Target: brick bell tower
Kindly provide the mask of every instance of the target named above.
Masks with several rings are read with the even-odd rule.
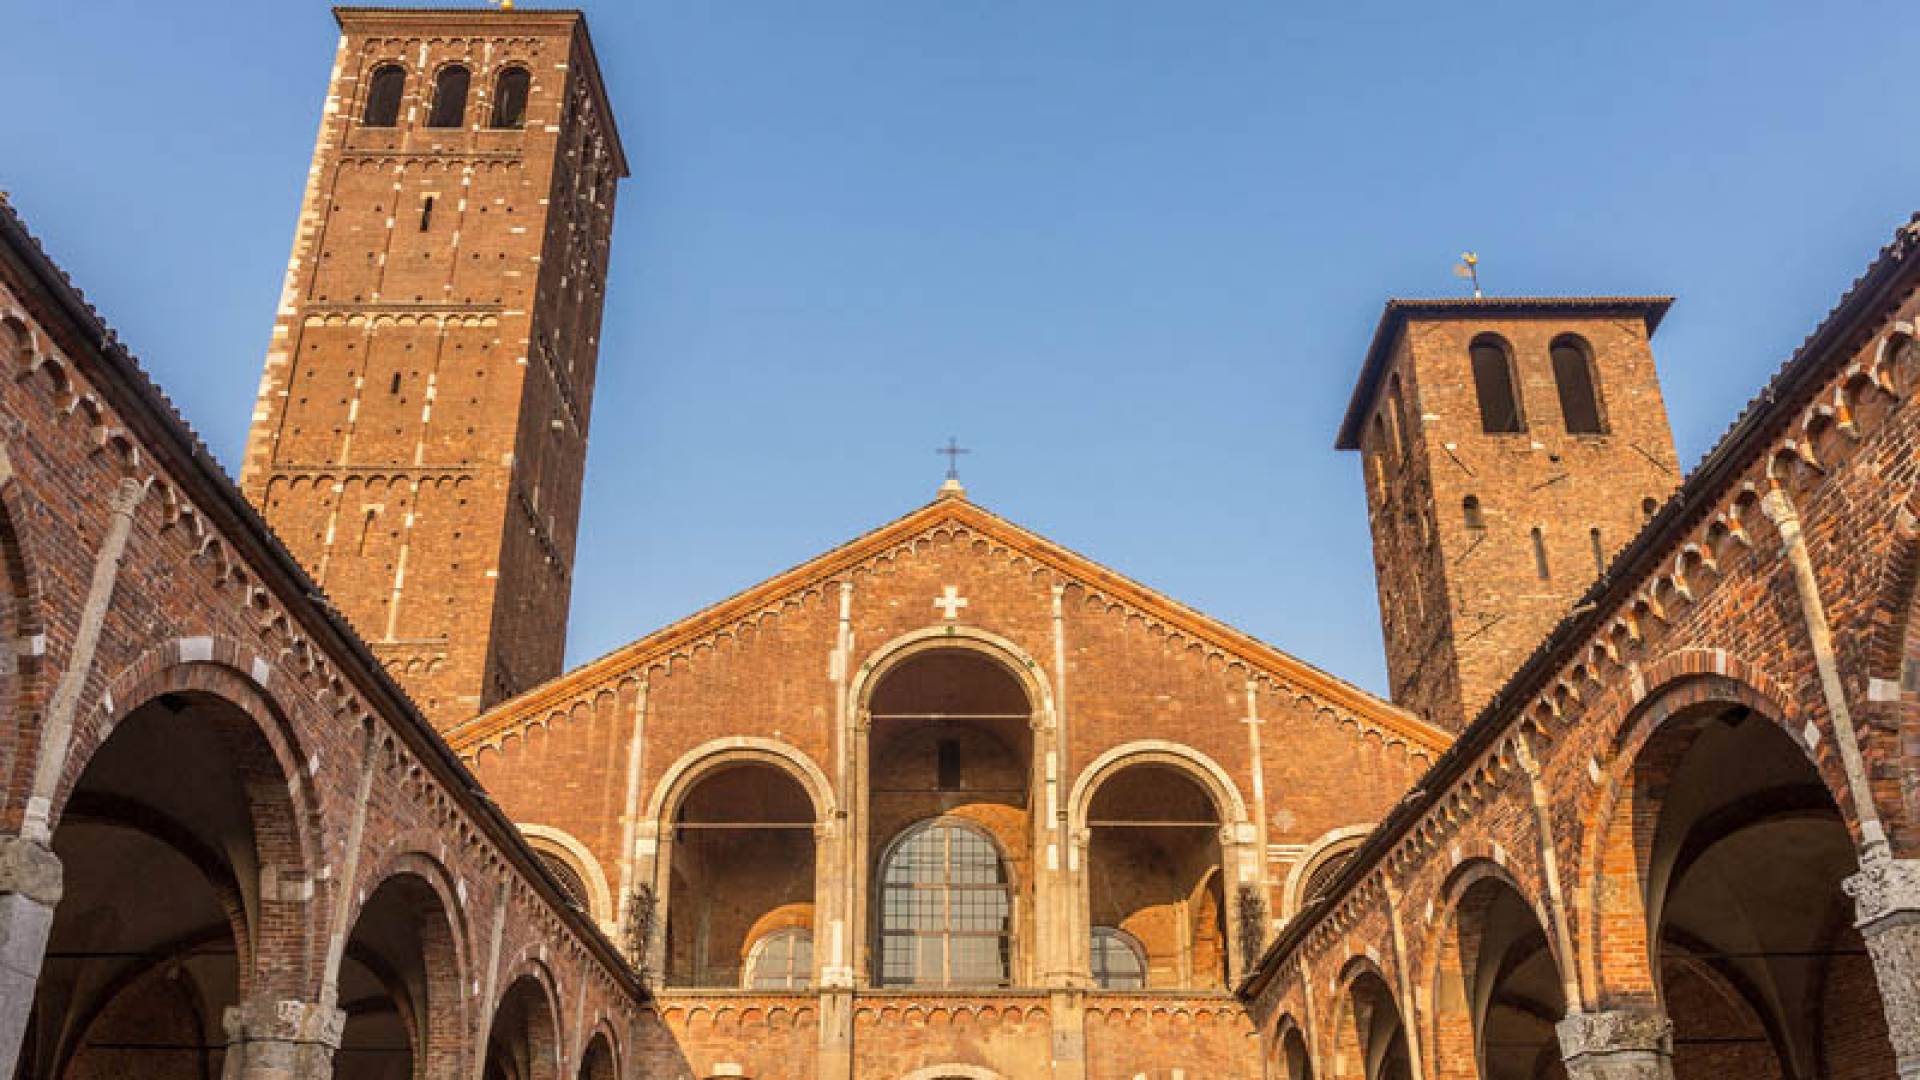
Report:
[[[615,192],[627,169],[584,19],[577,11],[342,9],[334,11],[342,32],[243,465],[242,486],[280,536],[437,725],[448,726],[561,671]]]
[[[1336,442],[1337,448],[1362,451],[1392,700],[1453,731],[1463,728],[1566,614],[1619,550],[1678,486],[1681,474],[1649,344],[1671,298],[1477,298],[1450,300],[1391,300],[1384,310]]]

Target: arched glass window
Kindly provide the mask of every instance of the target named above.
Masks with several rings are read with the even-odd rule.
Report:
[[[490,127],[498,129],[516,129],[524,127],[530,84],[530,75],[526,68],[514,66],[502,70],[496,80]]]
[[[1096,985],[1101,989],[1114,990],[1137,990],[1146,988],[1146,961],[1144,951],[1137,939],[1124,931],[1110,927],[1095,927],[1091,932],[1091,973]]]
[[[1473,495],[1469,495],[1464,498],[1462,506],[1465,526],[1468,530],[1480,531],[1485,529],[1484,513],[1479,499]]]
[[[1564,335],[1554,340],[1550,348],[1551,360],[1566,429],[1570,434],[1604,434],[1606,430],[1600,407],[1598,389],[1589,349],[1585,341],[1575,335]]]
[[[808,988],[811,984],[812,960],[812,936],[810,930],[803,928],[788,928],[766,934],[755,943],[750,951],[744,988],[756,990],[794,990]]]
[[[971,826],[944,818],[914,826],[888,853],[882,872],[879,927],[881,984],[885,985],[932,986],[1000,986],[1010,982],[1012,897],[1006,870],[993,840]]]
[[[440,70],[435,80],[434,98],[427,126],[435,128],[460,128],[463,124],[467,98],[470,84],[470,72],[464,65],[450,64]]]
[[[1526,427],[1514,378],[1511,353],[1504,341],[1496,336],[1484,335],[1475,339],[1470,348],[1471,366],[1480,408],[1483,430],[1488,433],[1516,433],[1525,431]]]
[[[388,128],[397,125],[405,79],[405,70],[398,64],[389,63],[376,68],[370,77],[363,115],[362,126]]]

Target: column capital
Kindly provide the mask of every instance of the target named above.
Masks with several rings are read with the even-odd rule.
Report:
[[[1622,1009],[1569,1014],[1555,1026],[1565,1063],[1573,1080],[1667,1080],[1672,1077],[1672,1023],[1663,1013],[1650,1009]]]
[[[330,1005],[276,997],[265,993],[252,995],[224,1012],[223,1023],[228,1042],[229,1068],[243,1080],[325,1080],[332,1076],[332,1057],[340,1046],[346,1013]]]
[[[1843,891],[1854,899],[1856,907],[1856,926],[1864,933],[1871,933],[1878,924],[1890,919],[1902,922],[1920,921],[1920,859],[1877,859],[1864,862],[1860,871],[1842,882]]]
[[[49,908],[57,905],[63,893],[63,871],[61,861],[50,848],[34,839],[21,836],[0,836],[0,894],[18,894]]]

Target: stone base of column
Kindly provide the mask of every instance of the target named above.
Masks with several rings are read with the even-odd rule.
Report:
[[[1671,1022],[1662,1014],[1649,1010],[1615,1010],[1570,1014],[1557,1025],[1557,1033],[1570,1080],[1673,1080]]]
[[[1872,962],[1901,1080],[1920,1080],[1920,860],[1883,858],[1867,861],[1859,873],[1843,881],[1843,888],[1856,902],[1856,925],[1864,940]]]
[[[1074,991],[1055,991],[1050,994],[1049,1009],[1051,1027],[1052,1067],[1051,1080],[1085,1080],[1087,1073],[1084,996]]]
[[[228,1044],[223,1080],[332,1080],[334,1055],[340,1044],[345,1012],[302,1001],[254,997],[226,1010],[223,1018]]]
[[[46,846],[20,837],[0,837],[0,1076],[13,1076],[24,1040],[55,909],[62,892],[62,868],[58,859]]]

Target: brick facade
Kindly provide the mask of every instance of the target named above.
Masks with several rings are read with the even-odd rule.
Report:
[[[437,724],[451,724],[561,671],[615,189],[627,170],[582,16],[564,12],[410,12],[394,9],[340,9],[342,34],[242,472],[242,487],[335,603]],[[456,116],[434,117],[438,82],[459,69],[470,73],[465,108]],[[386,124],[374,82],[383,70],[400,85],[396,115]],[[520,72],[529,79],[522,115],[500,98]]]

